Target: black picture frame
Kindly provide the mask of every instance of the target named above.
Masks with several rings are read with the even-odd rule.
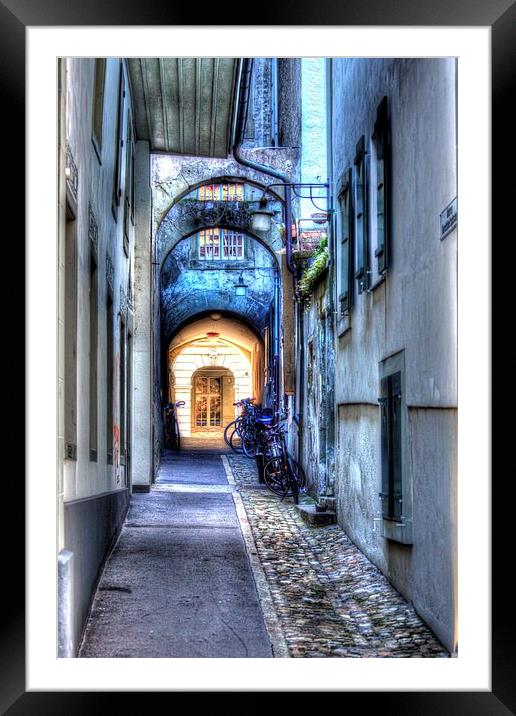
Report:
[[[497,187],[492,196],[493,235],[501,236],[501,227],[513,202],[513,180],[504,183],[500,178],[501,170],[507,161],[507,138],[514,136],[514,113],[508,109],[510,82],[515,69],[514,29],[516,25],[515,3],[508,0],[398,0],[349,0],[339,3],[327,0],[309,3],[305,0],[293,6],[289,3],[254,7],[260,25],[303,25],[490,26],[492,34],[492,175]],[[27,26],[141,25],[195,25],[196,8],[174,6],[163,0],[127,0],[123,4],[112,0],[67,0],[0,0],[0,78],[3,102],[4,172],[8,177],[6,206],[20,224],[27,208],[23,196],[25,161],[25,30]],[[514,602],[508,580],[511,557],[507,547],[512,541],[504,531],[513,521],[513,507],[500,473],[511,481],[511,473],[499,472],[495,481],[493,470],[492,565],[492,692],[379,692],[345,691],[339,705],[348,709],[353,702],[358,708],[377,707],[384,713],[403,715],[487,714],[494,716],[516,713],[515,679]],[[105,692],[25,692],[24,534],[23,530],[25,505],[21,479],[15,485],[11,477],[4,487],[4,497],[9,500],[9,511],[14,520],[16,538],[4,542],[4,593],[8,595],[8,609],[3,611],[0,651],[0,711],[15,716],[21,714],[89,714],[99,711],[109,703],[114,708],[116,695]],[[243,24],[242,16],[236,17],[234,24],[208,6],[203,12],[203,25]],[[19,335],[19,344],[24,345],[24,331],[20,329],[20,321],[8,312],[4,324],[4,335]],[[5,387],[4,404],[14,406],[20,403],[21,375],[17,386]],[[492,454],[496,454],[510,435],[502,430],[493,437]],[[21,252],[14,260],[17,267],[24,264],[23,244],[19,236],[16,245]],[[132,705],[142,704],[140,694],[131,694]],[[482,298],[491,298],[482,286]]]

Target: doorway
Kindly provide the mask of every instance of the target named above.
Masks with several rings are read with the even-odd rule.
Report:
[[[234,381],[233,374],[227,369],[220,367],[198,369],[192,377],[192,434],[207,433],[220,433],[233,417],[234,410],[233,405],[235,398]]]

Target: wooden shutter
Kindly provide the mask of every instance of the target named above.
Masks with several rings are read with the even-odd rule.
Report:
[[[373,137],[376,145],[377,163],[377,184],[376,189],[377,211],[377,247],[374,253],[378,263],[378,272],[381,274],[385,273],[389,265],[390,253],[390,138],[387,97],[384,97],[377,110],[377,114]]]
[[[382,479],[380,496],[382,500],[382,514],[384,518],[400,521],[403,513],[402,456],[402,433],[401,372],[397,372],[380,380],[381,430],[381,453]]]
[[[390,376],[391,432],[391,473],[392,513],[393,519],[400,520],[402,516],[402,475],[401,436],[401,373],[397,372]]]
[[[367,211],[368,213],[367,190],[368,175],[365,148],[365,138],[362,136],[356,146],[356,154],[354,162],[355,167],[354,176],[354,209],[355,219],[356,257],[357,259],[355,277],[358,282],[358,293],[368,289],[368,243],[367,238],[368,232]]]
[[[125,83],[122,63],[120,63],[119,88],[119,101],[117,117],[117,141],[115,155],[113,186],[113,198],[112,209],[115,220],[117,217],[116,209],[119,205],[122,192],[121,187],[121,166],[124,143],[123,134],[123,109],[125,94]]]
[[[389,498],[390,454],[390,427],[388,397],[389,389],[389,380],[387,377],[380,380],[380,396],[379,400],[380,404],[381,424],[381,490],[380,494],[382,507],[382,516],[385,518],[390,518]]]
[[[351,308],[353,302],[354,268],[353,269],[354,255],[353,247],[354,241],[354,223],[352,193],[352,170],[350,167],[346,172],[339,196],[340,220],[341,255],[340,268],[340,282],[341,290],[339,296],[341,311],[343,313]]]

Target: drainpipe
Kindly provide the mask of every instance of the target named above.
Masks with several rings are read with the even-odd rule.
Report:
[[[235,104],[236,108],[232,137],[233,157],[238,163],[279,180],[284,184],[285,210],[285,242],[287,267],[294,279],[294,287],[297,283],[298,273],[292,259],[292,191],[290,177],[278,170],[243,157],[240,151],[243,142],[245,125],[249,108],[249,97],[253,64],[253,58],[245,58],[239,62]],[[302,371],[300,377],[300,392],[299,413],[294,417],[298,430],[298,460],[300,463],[302,444],[303,410],[304,390]],[[300,305],[300,365],[304,366],[303,306],[301,301]],[[278,364],[276,394],[279,390],[279,362]],[[276,302],[279,317],[278,295]],[[279,319],[278,321],[278,345],[279,343]],[[279,402],[279,395],[275,396]],[[277,355],[279,358],[279,346]]]
[[[284,189],[285,217],[286,260],[289,271],[295,276],[296,269],[292,261],[292,245],[291,236],[292,218],[290,178],[284,173],[272,167],[258,163],[242,156],[240,152],[249,104],[250,83],[252,74],[253,59],[242,59],[239,68],[239,77],[237,82],[236,117],[233,133],[232,151],[234,158],[238,163],[278,179],[285,184]]]

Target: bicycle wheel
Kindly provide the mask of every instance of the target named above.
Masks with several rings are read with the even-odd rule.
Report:
[[[238,454],[243,454],[242,440],[236,429],[231,433],[229,440],[229,445],[234,452]]]
[[[283,457],[274,457],[265,464],[263,474],[265,484],[271,491],[283,498],[292,495],[288,472],[288,468]]]
[[[173,422],[172,445],[172,449],[176,451],[180,451],[180,441],[179,428],[177,418],[175,418]]]
[[[238,417],[227,425],[224,431],[224,440],[228,447],[231,447],[231,441],[232,436],[236,431],[239,437],[240,437],[242,429],[242,418]]]
[[[257,451],[257,446],[256,433],[251,430],[247,430],[242,436],[242,446],[243,452],[248,458],[253,459],[256,457]]]
[[[298,467],[298,464],[287,454],[288,473],[290,488],[294,504],[298,504],[299,500],[299,491],[298,474],[294,466],[294,462]]]
[[[300,492],[304,491],[306,484],[306,476],[304,470],[300,464],[289,454],[289,461]]]
[[[225,428],[224,433],[224,440],[228,447],[230,447],[230,438],[235,429],[235,426],[236,420],[232,420]]]

